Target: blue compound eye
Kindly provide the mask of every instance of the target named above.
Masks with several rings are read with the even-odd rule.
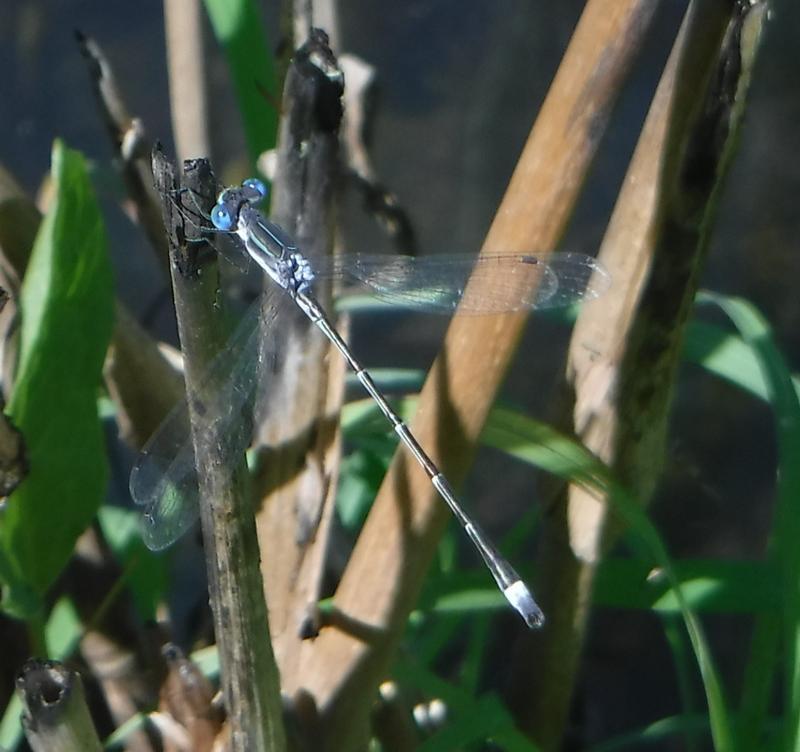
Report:
[[[268,189],[266,185],[259,179],[252,178],[245,180],[242,184],[244,188],[248,188],[253,190],[257,192],[263,199],[268,195]]]
[[[224,231],[230,230],[233,224],[233,219],[229,210],[225,205],[217,203],[212,210],[210,217],[212,222],[217,229]]]

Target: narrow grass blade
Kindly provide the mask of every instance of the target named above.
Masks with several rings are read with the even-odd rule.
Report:
[[[486,443],[570,481],[596,490],[607,498],[641,542],[656,565],[661,568],[671,584],[699,666],[705,691],[713,737],[718,750],[735,750],[732,726],[718,672],[700,624],[684,597],[682,589],[660,535],[636,500],[612,476],[609,469],[582,446],[545,425],[506,410],[496,409],[490,415],[483,437]]]
[[[713,737],[719,750],[735,750],[731,722],[718,672],[700,624],[685,597],[678,577],[659,534],[641,507],[621,485],[617,483],[606,466],[581,445],[547,425],[502,408],[495,408],[490,415],[481,438],[484,443],[573,483],[579,483],[604,495],[626,522],[646,552],[651,569],[654,563],[663,573],[670,585],[677,605],[685,624],[703,680]],[[354,406],[348,405],[343,413],[352,423],[367,419],[367,406],[361,403]],[[407,398],[400,401],[400,414],[405,417],[413,412],[415,400]]]
[[[588,752],[620,752],[624,750],[639,750],[645,748],[659,749],[656,745],[666,739],[680,735],[685,736],[702,737],[707,736],[709,729],[708,719],[703,715],[695,715],[690,717],[683,716],[666,718],[661,719],[640,730],[619,736],[613,739],[591,747]]]
[[[694,363],[722,379],[767,402],[770,397],[762,368],[757,355],[748,343],[734,333],[714,324],[696,320],[689,323],[685,341],[683,357],[686,362]],[[792,375],[791,380],[796,393],[800,394],[800,379]]]
[[[673,564],[686,600],[694,611],[701,612],[744,614],[775,612],[780,606],[781,597],[780,578],[776,569],[763,562],[720,560],[691,560],[683,559]],[[616,608],[647,609],[666,615],[679,613],[679,604],[664,577],[652,577],[652,567],[648,562],[630,558],[610,557],[601,564],[597,577],[593,598],[597,604]]]
[[[800,507],[797,503],[800,493],[800,404],[791,374],[775,341],[770,327],[758,310],[745,300],[704,292],[697,301],[715,304],[729,317],[758,362],[766,386],[767,398],[774,413],[778,447],[778,481],[775,517],[769,555],[781,571],[783,633],[785,657],[783,668],[786,683],[784,703],[786,720],[784,744],[786,749],[797,749],[800,744],[800,546],[796,545],[800,537]],[[776,668],[775,658],[779,648],[764,637],[771,635],[778,640],[779,632],[759,623],[746,675],[762,691],[769,691]],[[742,716],[748,719],[749,726],[741,730],[743,736],[754,741],[763,723],[767,705],[766,698],[753,696],[745,686],[744,696],[748,706],[743,707]],[[761,714],[751,712],[756,705],[762,708]]]

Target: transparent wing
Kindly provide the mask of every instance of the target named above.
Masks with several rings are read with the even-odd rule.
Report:
[[[156,551],[166,548],[179,538],[192,525],[199,515],[199,488],[195,465],[194,449],[191,440],[186,441],[189,431],[187,406],[184,400],[166,420],[145,446],[130,475],[130,491],[135,503],[144,507],[142,523],[142,538],[149,549]],[[185,424],[184,440],[171,454],[166,447],[172,442],[164,437],[173,432],[178,424]]]
[[[268,327],[278,310],[275,306],[268,307],[262,319],[262,306],[256,302],[249,310],[222,352],[212,362],[202,383],[223,384],[222,388],[203,399],[197,394],[191,395],[176,406],[145,445],[136,462],[130,477],[130,492],[136,504],[143,507],[143,538],[148,548],[157,552],[178,540],[199,516],[199,482],[189,420],[189,398],[204,421],[221,421],[225,443],[220,449],[224,460],[235,462],[249,444],[252,431],[253,398],[260,371],[259,365],[271,354],[263,348],[260,323]]]
[[[441,255],[418,257],[375,255],[344,255],[312,261],[316,279],[332,278],[343,282],[346,290],[356,288],[399,306],[434,312],[451,312],[460,304],[462,312],[491,313],[557,307],[595,298],[604,292],[610,284],[610,277],[601,264],[591,257],[576,253],[555,253],[542,258],[532,254],[514,254],[477,257],[469,255]],[[467,283],[471,278],[479,283],[467,290]]]
[[[441,255],[421,258],[373,255],[349,255],[313,260],[316,279],[334,278],[402,307],[438,312],[451,312],[460,304],[466,312],[487,313],[561,306],[596,297],[608,287],[610,278],[601,265],[590,257],[580,254],[552,254],[544,260],[532,255],[520,254],[479,257],[464,255]],[[197,518],[199,511],[199,484],[189,424],[189,406],[184,402],[170,414],[144,448],[131,474],[130,491],[136,503],[144,507],[143,537],[148,548],[159,551],[175,542]],[[261,364],[275,355],[279,337],[261,337],[261,326],[274,326],[274,319],[293,305],[290,297],[276,288],[275,294],[266,296],[267,303],[254,305],[220,355],[211,364],[207,378],[214,384],[224,384],[210,399],[191,394],[196,410],[208,420],[220,421],[226,441],[221,453],[234,462],[250,443],[254,393]],[[465,292],[470,277],[480,281],[479,292]]]

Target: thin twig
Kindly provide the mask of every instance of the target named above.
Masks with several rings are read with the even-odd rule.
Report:
[[[110,394],[118,408],[117,421],[121,437],[132,447],[141,448],[153,434],[169,412],[184,396],[183,377],[173,358],[167,357],[164,350],[141,326],[127,309],[118,301],[115,308],[115,322],[112,340],[103,370],[104,378]]]
[[[362,194],[366,211],[390,237],[399,253],[407,255],[417,255],[416,239],[410,218],[394,193],[381,183],[372,164],[367,146],[368,137],[373,111],[371,106],[375,77],[374,68],[359,57],[351,54],[343,54],[339,59],[346,83],[342,141],[350,174],[357,188]]]
[[[182,395],[182,377],[160,351],[156,342],[146,335],[134,318],[118,303],[113,342],[105,368],[105,376],[111,393],[119,408],[119,422],[123,437],[136,447],[141,447]],[[131,117],[108,60],[96,42],[78,31],[76,35],[81,52],[86,61],[99,110],[106,126],[129,197],[124,206],[133,221],[141,224],[155,252],[167,272],[168,246],[161,219],[161,212],[153,186],[149,155],[141,120]]]
[[[118,165],[130,199],[122,204],[133,222],[142,226],[159,259],[166,265],[167,251],[158,201],[153,191],[152,178],[149,161],[150,148],[145,135],[143,121],[130,115],[113,73],[112,67],[98,44],[80,31],[76,31],[76,37],[80,50],[86,61],[98,106],[102,115],[118,161]]]

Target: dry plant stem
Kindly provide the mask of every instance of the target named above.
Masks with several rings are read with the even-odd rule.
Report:
[[[31,199],[27,196],[14,178],[4,167],[0,164],[0,286],[14,299],[18,296],[20,282],[25,270],[41,219],[40,213]]]
[[[156,344],[141,328],[132,316],[118,302],[113,342],[104,371],[109,389],[119,408],[121,433],[133,446],[140,448],[183,394],[182,378],[164,357]],[[161,211],[153,188],[148,147],[140,120],[130,117],[123,95],[116,82],[111,65],[95,41],[78,33],[78,43],[87,64],[99,110],[105,124],[129,197],[125,209],[133,221],[142,226],[158,258],[162,260],[167,271],[167,244],[161,219]]]
[[[21,280],[41,221],[41,215],[31,200],[27,197],[11,174],[0,165],[0,290],[4,293],[0,298],[0,332],[3,393],[0,397],[0,406],[4,405],[13,388],[17,357],[17,338],[18,312],[16,304]],[[6,416],[0,412],[0,496],[7,496],[27,473],[24,439]]]
[[[133,222],[142,227],[157,255],[167,269],[167,251],[158,201],[153,191],[149,157],[150,148],[145,135],[142,121],[130,115],[121,92],[118,87],[110,64],[97,43],[80,32],[75,32],[80,50],[86,61],[96,100],[118,159],[118,165],[129,196],[123,207]]]
[[[378,700],[375,705],[371,714],[371,724],[375,737],[386,752],[411,752],[419,748],[420,731],[415,722],[412,709],[413,701],[403,693],[398,685],[391,681],[387,681],[380,687]]]
[[[165,0],[164,12],[172,126],[179,161],[198,155],[210,156],[210,140],[208,130],[208,98],[206,86],[206,73],[202,16],[204,11],[199,0]]]
[[[409,217],[396,196],[381,183],[372,164],[367,145],[367,134],[370,129],[374,110],[372,106],[375,72],[374,67],[355,55],[343,54],[339,59],[346,83],[345,94],[345,107],[341,140],[350,175],[357,189],[361,192],[366,210],[392,240],[398,253],[416,256],[417,246],[413,228]]]
[[[188,748],[195,752],[210,752],[222,730],[223,718],[219,708],[214,705],[214,690],[210,682],[202,673],[198,667],[175,646],[170,644],[164,647],[162,653],[169,670],[161,689],[159,706],[161,711],[167,714],[184,728],[190,742]]]
[[[117,421],[121,437],[131,446],[141,448],[154,433],[169,412],[185,395],[182,373],[166,357],[155,341],[138,323],[126,308],[118,300],[115,310],[115,323],[112,342],[104,366],[104,377],[111,396],[118,407]]]
[[[76,673],[68,670],[58,662],[30,660],[23,667],[16,681],[16,688],[21,697],[24,709],[22,718],[27,740],[34,752],[100,752],[102,747],[89,713],[80,676]]]
[[[426,476],[409,462],[401,451],[395,458],[363,530],[336,595],[337,621],[315,641],[314,660],[307,671],[306,684],[319,701],[331,736],[343,751],[360,746],[366,733],[367,710],[379,680],[383,677],[449,514],[431,489]],[[523,152],[483,248],[484,253],[521,250],[545,251],[556,246],[568,219],[623,78],[654,10],[654,2],[620,2],[613,5],[596,0],[589,3]],[[423,389],[413,431],[456,485],[462,481],[471,460],[474,445],[518,341],[525,319],[522,315],[454,318],[441,353]],[[349,629],[362,633],[360,639],[348,633]]]
[[[157,694],[154,679],[157,657],[142,650],[144,642],[141,627],[134,616],[135,607],[127,593],[127,578],[94,526],[85,531],[77,542],[74,555],[60,578],[61,590],[69,596],[85,629],[79,645],[80,655],[87,672],[98,683],[115,728],[128,721],[143,707],[151,707]],[[145,729],[139,729],[126,736],[126,752],[150,752],[152,745]]]
[[[587,306],[574,332],[570,353],[570,380],[575,391],[574,414],[567,419],[590,449],[613,467],[618,478],[645,504],[650,498],[661,471],[669,406],[685,326],[711,224],[715,192],[722,177],[724,148],[731,126],[724,103],[735,96],[724,74],[732,62],[726,31],[737,18],[729,2],[709,0],[692,4],[663,74],[599,255],[614,280],[614,293]],[[544,750],[558,749],[567,714],[584,634],[596,568],[606,550],[616,540],[620,527],[606,505],[580,487],[573,486],[549,508],[545,521],[540,561],[545,584],[540,593],[551,624],[538,641],[525,640],[518,651],[512,700],[521,724]],[[535,685],[528,680],[535,669]]]
[[[260,391],[268,398],[267,422],[259,432],[259,443],[271,447],[262,480],[267,492],[258,515],[259,539],[264,552],[263,573],[271,606],[270,625],[285,688],[298,687],[301,655],[305,649],[300,632],[313,633],[314,627],[309,620],[319,599],[338,470],[338,411],[342,400],[344,364],[340,358],[331,358],[327,367],[328,344],[300,311],[290,304],[269,337],[282,336],[283,351],[278,367]],[[316,31],[296,54],[286,75],[281,120],[277,169],[274,183],[272,217],[296,239],[305,256],[312,261],[332,252],[334,194],[339,170],[338,129],[341,116],[342,77],[325,38]],[[330,301],[330,291],[319,290],[322,295]],[[265,280],[271,291],[275,283]]]
[[[18,312],[16,303],[20,287],[41,220],[41,214],[33,201],[25,193],[11,174],[0,165],[0,286],[11,296],[0,313],[0,340],[2,344],[2,378],[4,401],[11,394],[16,373]]]
[[[311,17],[310,22],[312,26],[324,30],[328,36],[330,48],[337,56],[341,50],[340,37],[339,10],[337,0],[310,0],[308,4],[311,9]],[[295,8],[302,4],[304,0],[300,0],[300,3],[295,3]]]
[[[290,0],[285,5],[286,10],[292,30],[292,40],[295,48],[298,49],[307,43],[311,37],[315,28],[324,30],[327,36],[329,49],[339,52],[338,15],[335,3],[330,0]]]
[[[201,494],[201,518],[206,554],[210,596],[220,660],[223,690],[231,733],[230,750],[283,750],[285,745],[278,673],[271,647],[259,562],[259,551],[244,459],[232,464],[221,449],[227,438],[220,433],[219,421],[213,420],[219,384],[209,383],[205,369],[226,339],[218,299],[218,275],[215,267],[205,267],[200,274],[195,263],[192,242],[199,239],[199,230],[176,206],[174,169],[159,150],[153,152],[153,170],[158,191],[164,198],[164,219],[172,249],[170,255],[176,311],[184,361],[193,440]],[[185,164],[182,185],[191,192],[206,212],[216,196],[216,185],[206,161],[198,160]],[[197,210],[187,197],[187,210]]]

